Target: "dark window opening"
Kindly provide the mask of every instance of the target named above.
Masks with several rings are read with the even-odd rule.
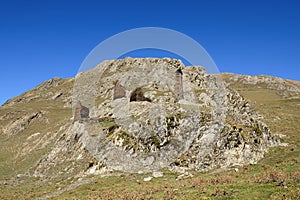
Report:
[[[138,88],[134,90],[131,94],[130,98],[130,102],[135,101],[146,101],[151,102],[151,99],[150,99],[146,97],[144,97],[144,94],[141,88]]]

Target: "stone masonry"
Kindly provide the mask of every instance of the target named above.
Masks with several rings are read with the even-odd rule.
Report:
[[[81,102],[77,102],[75,106],[74,121],[80,121],[84,119],[88,119],[89,117],[89,109],[81,104]]]
[[[183,92],[182,76],[182,74],[183,74],[181,69],[177,69],[179,70],[176,70],[175,75],[176,75],[175,79],[176,79],[175,91],[176,97],[176,101],[178,101],[182,99],[184,99]]]
[[[122,98],[126,96],[126,91],[125,87],[120,84],[118,80],[117,80],[114,87],[114,91],[113,100],[120,98]]]
[[[135,89],[132,93],[130,97],[130,102],[135,101],[146,101],[151,102],[151,99],[144,97],[144,96],[143,92],[141,88],[136,88],[138,89]]]

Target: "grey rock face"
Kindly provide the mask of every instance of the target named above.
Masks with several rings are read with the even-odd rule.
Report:
[[[76,78],[74,86],[73,102],[80,102],[89,109],[90,119],[77,121],[64,130],[64,138],[58,141],[56,146],[48,156],[46,160],[39,163],[40,171],[51,163],[58,162],[57,157],[65,152],[72,152],[68,159],[78,157],[82,152],[86,151],[109,169],[131,172],[141,171],[145,172],[158,170],[165,167],[191,169],[200,171],[222,167],[227,167],[256,162],[261,158],[270,146],[278,145],[278,141],[271,133],[266,125],[259,121],[259,116],[237,92],[225,86],[219,76],[207,74],[203,67],[186,67],[177,59],[137,59],[127,58],[122,60],[106,61],[89,71],[79,74]],[[62,156],[60,161],[67,157]]]

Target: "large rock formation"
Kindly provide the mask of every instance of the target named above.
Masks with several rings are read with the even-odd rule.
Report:
[[[66,124],[62,130],[63,134],[56,143],[54,149],[40,161],[35,171],[36,175],[45,174],[56,163],[81,159],[86,152],[97,160],[99,170],[103,168],[132,172],[143,171],[151,171],[166,167],[171,169],[186,168],[200,171],[218,168],[254,163],[261,159],[270,146],[279,145],[278,140],[270,132],[269,128],[259,120],[259,116],[251,107],[249,103],[235,91],[227,87],[217,75],[208,75],[202,67],[186,67],[177,59],[137,59],[127,58],[122,60],[106,61],[89,71],[79,74],[76,78],[74,86],[73,102],[80,102],[89,109],[90,120],[78,120],[73,123]]]

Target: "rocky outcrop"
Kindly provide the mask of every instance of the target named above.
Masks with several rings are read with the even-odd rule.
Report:
[[[279,141],[277,137],[271,134],[271,132],[267,125],[260,121],[261,116],[256,111],[252,109],[248,101],[243,98],[233,89],[227,88],[227,110],[226,123],[220,132],[214,144],[207,145],[201,141],[205,141],[205,137],[199,138],[199,140],[193,144],[189,150],[181,156],[178,159],[174,164],[181,167],[190,168],[202,171],[205,170],[209,170],[221,167],[230,167],[239,166],[245,164],[255,164],[259,160],[264,157],[264,155],[268,150],[268,148],[279,145]],[[203,151],[203,148],[211,150],[209,151]]]
[[[203,67],[186,67],[177,59],[137,59],[127,58],[122,60],[105,61],[89,71],[79,74],[76,78],[74,86],[73,102],[80,102],[84,105],[89,105],[89,115],[81,115],[82,106],[75,105],[75,122],[68,125],[52,151],[37,166],[37,174],[45,174],[52,164],[60,163],[64,160],[80,159],[82,154],[87,153],[97,160],[96,164],[100,170],[101,166],[109,170],[120,170],[129,172],[148,171],[156,171],[162,168],[176,169],[181,168],[202,171],[218,168],[254,163],[261,159],[270,146],[278,145],[279,141],[270,132],[267,126],[260,121],[260,116],[251,108],[250,104],[235,91],[226,87],[219,76],[207,74]],[[79,120],[83,117],[88,120]]]
[[[22,116],[14,121],[12,121],[4,127],[2,129],[3,133],[7,135],[12,135],[17,134],[21,132],[29,126],[30,124],[31,123],[41,117],[44,113],[45,112],[39,111],[41,112],[37,112],[29,114]]]

